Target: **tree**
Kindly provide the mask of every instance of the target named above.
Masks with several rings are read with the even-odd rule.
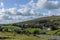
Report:
[[[50,20],[40,20],[39,23],[46,23],[50,22]]]
[[[19,34],[21,33],[20,29],[13,29],[13,32],[15,32]]]
[[[39,30],[36,30],[32,33],[35,34],[40,34]]]
[[[5,28],[4,31],[7,32],[8,32],[8,28]]]
[[[23,34],[30,35],[31,33],[29,31],[23,30],[22,32]]]
[[[57,30],[59,28],[55,25],[51,25],[51,30]]]
[[[2,27],[0,25],[0,31],[2,31]]]

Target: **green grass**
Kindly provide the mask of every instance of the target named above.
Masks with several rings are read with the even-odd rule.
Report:
[[[58,30],[53,30],[55,31],[47,31],[46,34],[50,35],[54,35]]]
[[[2,28],[8,28],[11,29],[18,28],[20,27],[14,26],[2,26]]]
[[[12,31],[14,29],[20,28],[16,26],[2,26],[2,27],[4,31],[7,27],[8,31]]]
[[[56,33],[58,34],[59,35],[60,35],[60,31]]]
[[[59,35],[60,35],[60,29],[59,29],[56,34]]]
[[[29,33],[33,33],[36,29],[37,30],[40,32],[42,30],[39,28],[28,28],[24,30],[31,32]]]
[[[10,32],[0,32],[0,38],[4,38],[0,40],[49,40],[46,38],[42,38],[40,37],[41,38],[34,36],[31,35],[29,36],[22,34],[10,33],[12,32],[8,33]],[[8,39],[8,37],[9,37],[9,38]],[[7,39],[4,39],[5,38]]]
[[[22,34],[11,33],[11,32],[0,32],[0,38],[2,38],[1,40],[3,39],[3,40],[49,40],[47,38],[39,38],[35,36],[30,35],[30,36],[24,35]],[[43,17],[43,18],[39,18],[34,20],[26,21],[24,22],[15,23],[19,25],[26,24],[26,23],[32,25],[38,23],[40,20],[50,20],[50,21],[53,21],[53,20],[58,20],[54,22],[54,23],[56,22],[60,24],[60,21],[59,20],[60,20],[60,16]],[[14,29],[14,28],[16,29],[20,27],[17,27],[17,26],[12,26],[12,24],[9,24],[10,25],[4,26],[3,24],[2,27],[3,29],[8,28],[9,29],[9,31],[12,31],[12,29]],[[56,34],[59,34],[60,35],[60,31],[58,31],[58,30],[60,30],[60,26],[58,27],[59,29],[58,30],[54,30],[54,31],[47,31],[45,30],[46,34],[52,35],[56,33]],[[29,31],[30,33],[33,33],[35,30],[41,31],[41,29],[40,28],[27,28],[27,29],[24,29],[25,31]],[[3,39],[3,38],[7,38],[7,39]],[[53,23],[53,22],[52,22]],[[58,31],[58,32],[57,31]],[[57,33],[56,32],[57,32]]]

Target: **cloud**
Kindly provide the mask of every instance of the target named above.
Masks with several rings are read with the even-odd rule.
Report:
[[[1,8],[0,9],[0,22],[1,24],[7,22],[5,23],[9,23],[20,22],[30,20],[41,17],[49,16],[53,15],[52,14],[51,10],[59,9],[60,8],[60,5],[58,1],[52,1],[42,0],[38,0],[35,4],[34,0],[31,0],[31,1],[24,5],[20,5],[14,4],[15,6],[19,6],[21,7],[17,9],[17,7],[8,8],[4,8],[4,3],[2,1],[0,4]],[[42,13],[41,15],[40,10],[41,9],[47,9],[48,11],[48,13]],[[59,15],[60,15],[60,13],[56,14]],[[42,10],[42,12],[43,12],[43,11]],[[60,11],[60,10],[59,10],[59,11]]]
[[[52,1],[48,1],[45,3],[43,8],[47,9],[48,10],[48,14],[47,12],[48,16],[57,15],[59,15],[60,13],[57,12],[56,14],[52,13],[53,10],[59,11],[60,5],[60,1],[56,0],[55,1],[53,0]]]
[[[37,7],[38,8],[42,8],[45,3],[47,0],[38,0],[37,5],[36,3]]]
[[[35,15],[35,13],[34,9],[31,9],[30,12],[30,14]]]
[[[44,8],[48,9],[49,10],[54,10],[60,8],[60,2],[58,1],[47,1],[45,5],[44,4]]]
[[[3,6],[4,6],[4,3],[2,1],[0,5]]]
[[[1,8],[0,9],[0,20],[1,22],[0,23],[4,23],[5,22],[9,23],[9,20],[12,24],[12,20],[14,22],[17,22],[17,20],[20,21],[24,21],[29,20],[39,17],[39,16],[36,17],[36,13],[35,10],[36,10],[41,6],[38,7],[38,4],[40,5],[40,3],[39,3],[35,3],[34,0],[31,0],[30,2],[25,5],[20,5],[21,8],[18,9],[15,7],[10,8],[6,9],[4,7],[4,3],[2,1],[0,4]],[[16,6],[18,5],[16,4],[15,4]],[[41,2],[42,2],[42,0],[40,1]],[[39,0],[37,1],[39,2]],[[44,3],[44,2],[43,1],[43,3]],[[43,4],[41,4],[41,5],[42,5]]]
[[[26,15],[24,16],[24,14],[26,10],[25,9],[21,11],[24,11],[24,13],[22,15],[17,15],[18,13],[21,14],[21,12],[17,11],[21,9],[18,9],[13,7],[13,8],[8,8],[8,9],[2,8],[0,9],[0,20],[1,21],[0,24],[5,24],[5,23],[7,24],[7,23],[21,22],[22,21],[30,20],[36,18],[35,16],[26,16]],[[25,11],[24,10],[25,10]]]
[[[2,2],[0,2],[0,8],[3,7],[4,7],[4,3]]]
[[[13,7],[14,8],[9,8],[5,11],[9,12],[14,15],[15,14],[17,13],[17,8]]]
[[[58,13],[55,15],[60,15],[60,8],[58,9],[57,10]]]
[[[18,9],[18,13],[19,12],[21,13],[24,14],[28,12],[29,8],[25,7],[24,7],[20,9]]]
[[[21,4],[21,6],[22,8],[18,11],[24,14],[25,13],[30,13],[31,15],[35,15],[39,13],[38,11],[35,11],[40,9],[43,8],[44,3],[48,0],[37,0],[36,4],[34,1],[35,0],[31,0],[30,2],[25,5],[22,6]],[[24,12],[24,10],[25,10],[25,11]]]

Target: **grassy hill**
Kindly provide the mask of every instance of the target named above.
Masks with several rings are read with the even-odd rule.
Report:
[[[32,20],[22,22],[16,23],[14,24],[20,24],[18,25],[25,24],[33,24],[37,23],[42,20],[50,20],[51,21],[58,20],[56,21],[60,20],[60,16],[51,16],[47,17],[43,17]]]
[[[49,40],[46,38],[40,38],[33,35],[38,34],[52,35],[60,35],[60,16],[52,16],[50,17],[46,17],[38,18],[36,19],[23,22],[16,23],[12,24],[0,24],[0,39],[8,40],[12,39],[11,40],[15,39],[13,40]],[[51,30],[47,30],[47,28],[51,28]],[[38,25],[36,27],[36,24],[40,24]],[[43,28],[40,27],[43,27],[44,25],[44,31]],[[24,25],[27,24],[29,25]],[[31,36],[31,34],[32,34],[32,35]]]
[[[20,22],[16,23],[12,23],[15,24],[21,25],[24,24],[33,24],[37,23],[42,20],[46,20],[55,21],[55,20],[59,21],[60,20],[60,16],[49,16],[47,17],[43,17],[31,20]],[[1,24],[0,25],[7,25],[7,24]],[[12,24],[8,24],[9,25],[13,25]]]

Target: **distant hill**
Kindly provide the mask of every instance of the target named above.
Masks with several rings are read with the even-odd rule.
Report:
[[[23,22],[15,23],[16,24],[20,24],[18,25],[25,24],[33,24],[38,23],[38,22],[43,20],[54,21],[59,21],[60,23],[60,16],[51,16],[47,17],[43,17],[32,20],[27,21]]]
[[[49,16],[47,17],[43,17],[32,20],[22,22],[16,23],[12,23],[15,24],[20,25],[24,24],[28,24],[32,25],[37,23],[41,21],[45,21],[43,20],[47,21],[45,20],[50,21],[59,21],[60,23],[60,16]],[[5,25],[13,25],[11,24],[2,24]]]

